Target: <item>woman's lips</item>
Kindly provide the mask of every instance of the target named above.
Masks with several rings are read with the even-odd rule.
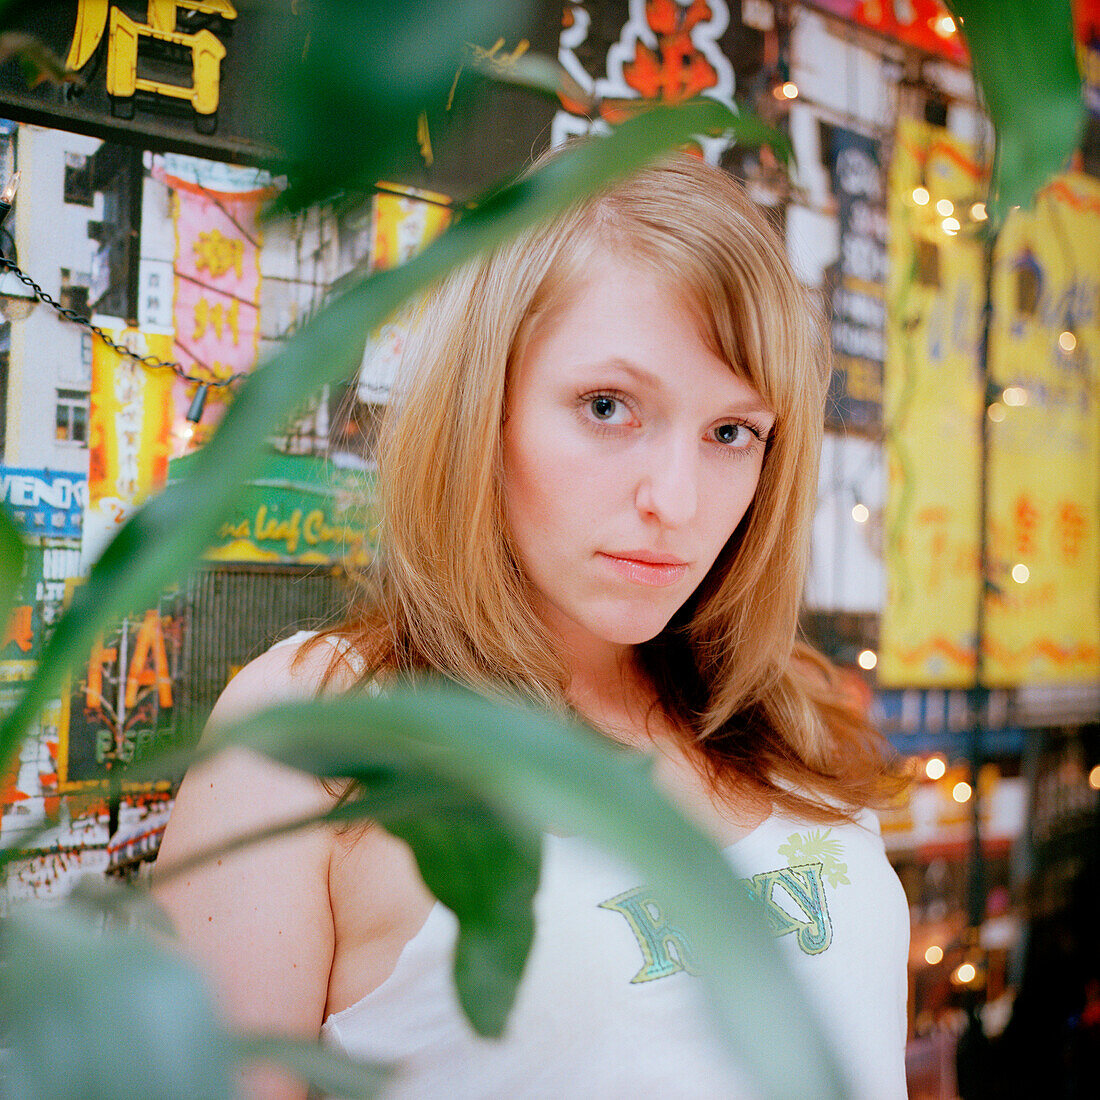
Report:
[[[617,574],[634,583],[660,587],[672,585],[683,577],[688,567],[687,563],[665,558],[639,551],[639,556],[621,556],[614,554],[600,552],[598,556],[604,559]]]

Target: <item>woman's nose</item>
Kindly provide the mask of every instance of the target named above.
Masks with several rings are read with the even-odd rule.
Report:
[[[647,455],[636,493],[636,506],[641,513],[654,517],[664,526],[679,527],[690,521],[695,515],[698,505],[699,478],[697,442],[694,438],[690,441],[668,440],[665,446],[653,447]]]

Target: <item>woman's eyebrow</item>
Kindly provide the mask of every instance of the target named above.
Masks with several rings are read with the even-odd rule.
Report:
[[[663,379],[658,375],[646,369],[634,361],[617,356],[613,356],[605,360],[591,364],[591,368],[595,370],[618,370],[628,375],[641,384],[650,388],[663,391],[667,388]]]

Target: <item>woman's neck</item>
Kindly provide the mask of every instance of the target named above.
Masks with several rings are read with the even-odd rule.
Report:
[[[723,845],[734,843],[756,827],[770,813],[770,803],[751,788],[741,787],[736,793],[726,784],[720,793],[701,762],[701,757],[686,731],[669,722],[651,681],[639,667],[635,647],[619,647],[616,651],[587,647],[584,660],[578,660],[575,648],[563,649],[567,655],[572,676],[567,699],[584,719],[610,739],[652,755],[656,783],[685,813]]]
[[[571,678],[568,693],[569,703],[593,726],[610,737],[625,744],[641,747],[650,745],[654,731],[650,721],[657,703],[657,698],[647,678],[637,667],[634,651],[630,646],[623,649],[601,663],[589,661],[570,662]]]

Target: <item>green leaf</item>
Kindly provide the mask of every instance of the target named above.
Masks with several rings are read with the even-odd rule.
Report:
[[[420,873],[431,892],[458,917],[460,929],[453,964],[459,1000],[472,1026],[481,1035],[499,1037],[503,1032],[535,933],[533,902],[541,859],[538,837],[530,829],[507,828],[496,813],[479,800],[467,796],[441,812],[425,813],[410,802],[395,813],[372,816],[390,832],[407,842],[415,855]],[[414,788],[453,787],[430,775],[418,774],[412,781]]]
[[[384,321],[406,299],[459,264],[513,236],[531,222],[553,216],[572,202],[703,132],[724,132],[738,123],[727,108],[709,99],[671,108],[657,108],[624,124],[609,137],[584,145],[489,197],[408,264],[376,274],[337,298],[245,381],[212,440],[196,454],[188,477],[153,498],[129,518],[100,557],[45,644],[36,672],[0,729],[0,764],[11,757],[30,721],[55,692],[70,665],[84,656],[101,629],[120,615],[148,605],[198,557],[230,510],[241,483],[249,479],[261,465],[265,440],[306,395],[324,383],[350,377],[360,362],[367,331]]]
[[[1077,66],[1070,0],[944,0],[959,25],[970,52],[974,77],[995,130],[996,144],[988,205],[991,230],[996,231],[1013,206],[1030,207],[1037,191],[1056,173],[1063,169],[1078,143],[1084,119],[1081,77]]]
[[[354,1100],[368,1100],[376,1095],[390,1075],[387,1067],[353,1062],[344,1055],[313,1042],[293,1039],[277,1035],[266,1036],[252,1035],[236,1039],[237,1057],[242,1062],[262,1061],[279,1064],[289,1069],[299,1078],[324,1094]]]
[[[499,1037],[503,1032],[535,933],[533,903],[542,859],[538,832],[508,816],[444,773],[427,772],[401,755],[363,753],[363,745],[353,764],[338,738],[332,745],[337,755],[327,756],[328,745],[312,744],[305,770],[329,776],[354,776],[361,785],[354,799],[341,805],[334,816],[344,820],[368,817],[410,845],[425,883],[434,895],[455,914],[459,922],[454,969],[459,1000],[474,1029],[481,1035]]]
[[[5,1024],[4,1095],[19,1100],[116,1100],[121,1095],[173,1098],[231,1098],[234,1044],[215,1022],[210,1002],[197,974],[179,955],[158,947],[138,933],[105,932],[82,911],[64,906],[53,909],[23,907],[6,924],[4,948],[6,965],[0,971],[0,1012]]]
[[[165,917],[143,891],[83,880],[72,897],[56,909],[24,905],[7,924],[4,943],[5,968],[0,969],[0,1014],[5,1024],[4,1096],[16,1100],[112,1100],[124,1095],[184,1100],[234,1097],[233,1074],[240,1064],[258,1060],[280,1063],[304,1081],[334,1095],[371,1098],[387,1075],[384,1067],[360,1064],[315,1042],[272,1036],[231,1036],[217,1020],[200,976],[178,952],[170,951],[137,930],[111,930],[121,921],[163,931]]]
[[[304,25],[296,26],[293,41],[286,44],[283,63],[272,66],[272,95],[280,121],[278,140],[292,164],[290,189],[281,197],[280,207],[295,210],[346,189],[365,189],[381,179],[392,179],[424,166],[417,140],[419,117],[424,114],[433,133],[444,121],[467,44],[490,45],[500,37],[519,37],[534,6],[529,1],[492,5],[482,0],[422,0],[415,4],[364,3],[360,0],[314,0]]]
[[[131,930],[140,929],[146,932],[171,936],[173,930],[170,920],[161,908],[149,895],[147,891],[130,884],[125,885],[108,877],[86,874],[79,878],[66,899],[67,906],[73,910],[95,919],[97,925],[104,923],[111,927]]]
[[[26,550],[21,534],[11,518],[6,508],[0,507],[0,627],[6,627],[25,568]]]
[[[448,779],[409,766],[407,760],[377,752],[370,757],[360,755],[352,772],[360,785],[353,798],[339,803],[326,813],[243,836],[174,864],[158,863],[157,877],[160,884],[212,859],[277,835],[318,824],[343,825],[369,818],[409,844],[423,879],[434,895],[458,917],[460,930],[456,947],[455,972],[460,1003],[477,1033],[495,1037],[502,1034],[534,936],[533,898],[538,884],[541,855],[539,836],[534,831],[504,817],[489,804]],[[324,755],[328,746],[315,745],[308,771],[333,776],[348,762],[338,743],[336,757]],[[155,762],[134,771],[137,778],[158,774]]]
[[[492,805],[501,818],[526,832],[565,829],[583,834],[633,864],[659,896],[674,898],[678,918],[691,941],[721,1035],[755,1078],[775,1096],[834,1097],[841,1094],[836,1063],[766,929],[759,905],[736,880],[722,853],[659,794],[635,758],[592,733],[521,709],[488,701],[449,684],[425,683],[414,686],[398,685],[378,699],[354,696],[277,708],[248,719],[221,740],[244,745],[319,776],[375,777],[378,767],[397,767],[424,782],[445,781]],[[479,956],[456,960],[456,980],[465,1005],[478,998]],[[436,855],[420,834],[409,834],[422,866],[434,873]],[[483,944],[509,934],[494,917],[481,930]]]

